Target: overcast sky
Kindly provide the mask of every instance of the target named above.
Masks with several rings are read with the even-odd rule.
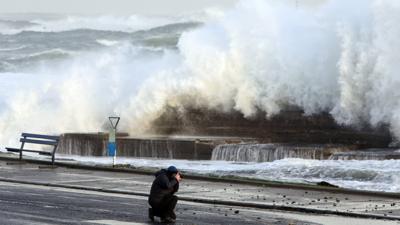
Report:
[[[0,0],[0,13],[68,13],[91,14],[154,14],[171,14],[192,11],[197,11],[205,8],[214,7],[230,7],[239,0]]]

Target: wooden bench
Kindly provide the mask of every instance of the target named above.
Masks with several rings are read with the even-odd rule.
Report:
[[[20,148],[14,148],[6,147],[7,151],[12,152],[19,152],[19,156],[20,160],[22,160],[23,152],[31,152],[38,153],[41,155],[46,155],[51,156],[53,166],[54,164],[55,156],[55,152],[57,148],[59,140],[59,136],[55,136],[45,135],[26,133],[22,133],[20,138],[21,146]],[[42,145],[46,145],[53,146],[53,147],[52,151],[40,150],[35,150],[25,149],[25,143]]]

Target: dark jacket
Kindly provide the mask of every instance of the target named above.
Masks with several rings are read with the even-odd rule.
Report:
[[[166,196],[171,195],[178,191],[179,187],[179,183],[176,179],[175,177],[170,177],[166,170],[162,169],[155,174],[156,179],[153,182],[151,187],[150,194],[148,201],[150,205],[155,206],[155,205],[159,205]]]

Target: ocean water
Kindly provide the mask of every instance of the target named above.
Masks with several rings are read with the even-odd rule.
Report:
[[[95,16],[27,14],[17,15],[0,15],[0,145],[6,145],[21,131],[48,133],[79,132],[95,132],[108,130],[107,117],[111,115],[121,116],[120,129],[134,135],[143,133],[151,127],[151,122],[169,107],[175,107],[184,112],[185,107],[213,109],[225,112],[238,111],[245,117],[250,117],[259,111],[270,117],[277,114],[288,105],[294,105],[303,109],[306,115],[328,111],[339,124],[358,126],[373,126],[387,125],[396,139],[400,138],[400,91],[400,65],[398,61],[400,49],[400,3],[396,0],[384,0],[326,1],[317,7],[299,6],[282,1],[242,0],[232,8],[221,11],[213,10],[169,17],[142,16],[138,15],[124,16],[99,15]]]
[[[202,24],[204,20],[182,17],[147,17],[135,15],[124,17],[109,16],[87,17],[83,16],[28,14],[0,15],[0,147],[18,143],[16,136],[23,131],[30,132],[59,134],[65,132],[94,132],[108,130],[107,116],[123,114],[125,110],[130,111],[130,104],[139,93],[143,83],[161,70],[175,67],[178,53],[177,44],[182,33],[195,29]],[[126,118],[123,126],[127,127],[127,122]]]
[[[96,132],[109,130],[107,117],[113,115],[122,116],[119,129],[139,136],[151,127],[151,121],[159,116],[168,106],[184,110],[186,106],[218,110],[226,112],[237,111],[249,118],[260,110],[268,117],[278,114],[286,105],[295,105],[303,109],[306,115],[328,111],[339,124],[354,125],[367,124],[371,126],[388,125],[395,139],[400,139],[400,65],[399,61],[400,47],[400,0],[341,0],[329,1],[317,7],[298,7],[278,1],[242,0],[233,9],[170,17],[100,15],[96,16],[24,14],[16,15],[0,15],[0,151],[6,146],[18,145],[18,135],[22,132],[53,134],[68,132]],[[199,172],[207,172],[207,168],[212,168],[215,173],[227,173],[273,179],[307,182],[321,179],[346,187],[387,191],[398,191],[398,161],[321,161],[285,159],[267,163],[258,163],[204,162],[198,162]],[[193,162],[177,161],[181,167],[189,169]],[[157,165],[166,165],[172,161],[158,161]],[[134,160],[137,164],[155,161]]]
[[[148,158],[130,158],[118,157],[116,162],[119,164],[130,165],[135,167],[150,168],[166,168],[172,164],[184,172],[188,172],[196,174],[219,176],[233,176],[265,180],[281,181],[303,183],[315,183],[323,181],[345,188],[364,190],[390,192],[400,192],[400,160],[315,160],[291,158],[262,163],[250,162],[208,161],[176,160],[171,160]],[[72,159],[81,163],[96,165],[112,165],[112,157],[88,157],[64,155],[58,155],[56,158],[60,160]]]

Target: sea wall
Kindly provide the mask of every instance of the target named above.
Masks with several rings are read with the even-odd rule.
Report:
[[[163,158],[209,160],[211,157],[212,151],[215,146],[221,142],[215,141],[193,139],[181,139],[159,138],[141,138],[117,137],[117,152],[118,156],[131,157],[142,157]],[[62,154],[86,156],[106,156],[107,154],[108,134],[104,133],[92,134],[72,133],[69,133],[61,135],[60,143],[56,153]]]
[[[251,118],[244,118],[242,114],[234,112],[225,113],[207,110],[191,109],[187,109],[182,112],[174,108],[170,108],[153,123],[153,133],[164,135],[189,135],[222,136],[248,137],[257,138],[260,143],[284,143],[325,144],[345,144],[356,145],[360,148],[387,147],[392,140],[389,130],[385,125],[372,128],[365,125],[359,125],[359,127],[348,127],[342,126],[336,123],[330,114],[324,113],[306,116],[301,110],[293,107],[271,118],[267,118],[262,113],[255,115]]]
[[[346,127],[338,125],[328,113],[309,116],[305,116],[301,110],[293,108],[283,112],[272,118],[268,118],[260,114],[250,118],[244,118],[240,113],[224,113],[212,111],[192,110],[187,110],[182,113],[172,109],[168,110],[153,122],[152,136],[130,137],[126,134],[117,134],[117,155],[128,157],[142,157],[197,160],[211,160],[256,161],[260,162],[292,157],[311,159],[348,159],[361,156],[354,156],[345,152],[353,151],[357,152],[357,149],[380,148],[387,148],[392,139],[388,130],[385,126],[377,127]],[[70,133],[62,135],[57,153],[70,155],[93,156],[107,156],[108,133],[87,134]]]

